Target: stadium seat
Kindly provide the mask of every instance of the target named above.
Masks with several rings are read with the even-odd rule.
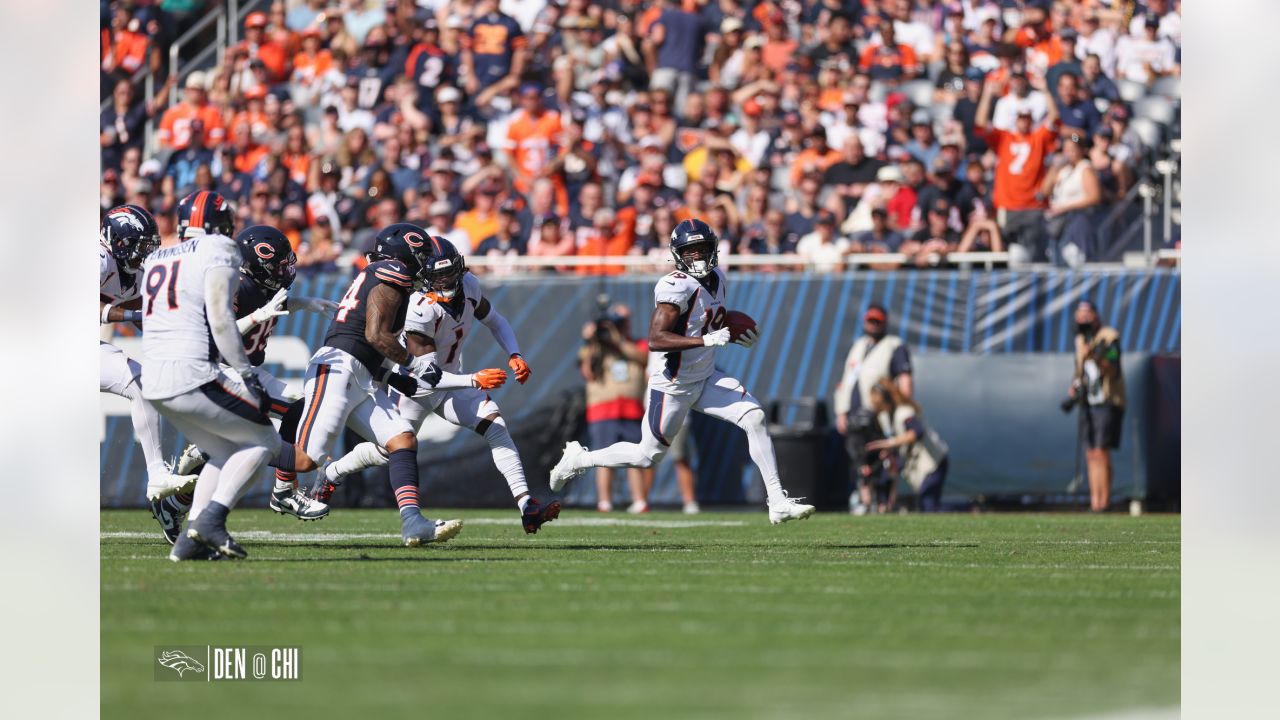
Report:
[[[1130,121],[1130,126],[1138,135],[1146,146],[1154,151],[1161,148],[1163,140],[1163,128],[1157,123],[1149,118],[1141,117],[1135,117]]]
[[[1157,79],[1150,90],[1150,94],[1172,99],[1176,99],[1180,98],[1180,77],[1174,76],[1167,76]]]
[[[1145,85],[1135,81],[1123,79],[1116,80],[1116,83],[1121,99],[1128,103],[1133,103],[1147,95],[1147,89]]]
[[[1155,96],[1149,96],[1140,99],[1133,104],[1133,113],[1135,117],[1149,119],[1163,126],[1168,127],[1174,122],[1176,113],[1172,102],[1165,97]]]

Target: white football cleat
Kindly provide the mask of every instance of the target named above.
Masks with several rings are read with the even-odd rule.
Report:
[[[779,524],[798,519],[808,519],[815,511],[815,506],[799,503],[794,499],[784,496],[768,505],[770,524]]]
[[[573,469],[582,455],[588,450],[575,440],[566,443],[562,457],[553,468],[550,474],[550,487],[553,492],[559,492],[570,480],[583,472],[586,468]]]
[[[156,502],[184,490],[188,490],[193,487],[199,475],[177,475],[170,473],[153,473],[148,476],[146,497],[149,502]]]
[[[189,444],[173,464],[175,473],[179,475],[184,475],[198,474],[208,458],[195,444]]]

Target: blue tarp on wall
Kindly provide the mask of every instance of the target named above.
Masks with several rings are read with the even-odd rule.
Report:
[[[865,307],[876,301],[889,307],[891,327],[915,353],[977,355],[1061,354],[1070,350],[1070,307],[1083,296],[1098,304],[1106,321],[1119,329],[1126,354],[1176,352],[1180,346],[1180,273],[1169,270],[1078,271],[1039,270],[978,272],[937,271],[859,272],[827,275],[730,273],[727,304],[756,318],[763,330],[763,340],[752,352],[733,346],[718,354],[720,368],[740,379],[760,400],[808,396],[828,398]],[[543,277],[500,283],[483,280],[488,296],[511,322],[535,374],[526,387],[510,383],[495,395],[516,435],[535,487],[545,483],[545,471],[533,457],[547,454],[519,429],[541,424],[565,392],[581,387],[576,358],[583,323],[595,317],[601,293],[634,309],[632,333],[643,332],[652,303],[653,276],[611,278]],[[433,504],[504,503],[505,486],[489,463],[487,448],[471,433],[458,433],[448,441],[422,449],[426,490]],[[745,443],[736,429],[702,418],[694,426],[701,475],[699,492],[706,502],[740,502],[747,498],[739,460],[745,458]],[[103,506],[139,506],[145,475],[127,415],[107,417],[101,449]],[[279,322],[271,350],[291,350],[286,361],[268,363],[268,369],[283,379],[301,379],[306,353],[320,345],[329,319],[297,312]],[[464,359],[467,368],[505,367],[505,357],[486,332],[477,327]],[[340,298],[349,280],[344,275],[299,279],[293,294]],[[660,501],[675,498],[669,469],[660,472],[654,495]],[[1028,493],[1040,485],[1034,465],[1011,470],[1011,477],[1024,477]],[[593,484],[578,480],[569,499],[594,501]],[[983,491],[982,477],[960,482],[953,485],[969,494]],[[921,376],[921,400],[929,410],[929,379]],[[1000,480],[1001,489],[1017,489],[1015,480]],[[934,422],[951,421],[940,408]]]

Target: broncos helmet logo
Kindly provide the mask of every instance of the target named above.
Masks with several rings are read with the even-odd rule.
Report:
[[[269,260],[275,257],[276,253],[275,249],[271,244],[264,242],[254,245],[254,251],[257,256],[265,260]]]
[[[161,665],[173,669],[179,673],[180,677],[187,671],[194,671],[198,673],[204,672],[204,666],[183,652],[174,650],[176,651],[165,651],[160,654],[158,661]]]
[[[143,223],[136,217],[132,211],[126,208],[123,208],[111,213],[109,216],[126,224],[139,231],[145,231]]]

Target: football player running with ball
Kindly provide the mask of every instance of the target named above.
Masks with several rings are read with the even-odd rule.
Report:
[[[388,363],[404,367],[416,385],[438,390],[471,388],[492,389],[505,383],[506,372],[496,369],[483,370],[468,376],[442,371],[433,353],[415,357],[400,341],[411,293],[421,290],[426,281],[425,264],[432,245],[425,230],[411,223],[396,223],[378,232],[369,265],[356,276],[339,304],[323,345],[312,357],[306,375],[302,419],[297,432],[296,472],[309,472],[316,469],[344,425],[387,449],[390,482],[400,511],[403,543],[412,547],[449,540],[461,531],[461,520],[433,521],[422,516],[418,500],[417,442],[412,424],[402,416],[385,388],[378,383]]]
[[[478,279],[467,270],[464,259],[451,242],[442,237],[432,236],[428,244],[429,254],[425,260],[427,287],[409,297],[409,308],[404,327],[404,342],[414,358],[436,353],[444,371],[461,373],[463,341],[470,333],[473,320],[483,323],[509,358],[508,362],[518,383],[524,384],[532,373],[520,354],[518,344],[510,324],[484,296]],[[486,392],[476,388],[442,391],[423,385],[392,393],[401,415],[412,423],[415,430],[420,429],[427,416],[433,412],[453,424],[470,429],[488,440],[495,465],[504,476],[522,516],[522,525],[527,533],[536,533],[544,523],[555,519],[561,510],[559,501],[544,506],[530,494],[519,454],[495,403]],[[341,476],[331,473],[320,497],[325,498],[341,480]],[[389,384],[396,386],[411,378],[403,376],[388,376]],[[337,468],[337,462],[325,469]]]
[[[574,440],[566,444],[563,456],[551,471],[550,489],[557,492],[571,479],[591,467],[652,467],[666,454],[670,439],[685,421],[690,409],[733,423],[746,432],[751,457],[764,478],[771,524],[811,517],[815,508],[788,497],[780,482],[774,450],[765,427],[765,413],[756,399],[736,380],[714,369],[714,350],[732,341],[750,349],[760,336],[752,326],[733,339],[726,323],[726,277],[717,267],[717,237],[706,223],[694,218],[680,222],[671,233],[670,247],[677,269],[660,279],[655,288],[655,309],[652,316],[648,340],[650,351],[666,353],[664,366],[649,378],[650,399],[641,443],[619,443],[591,452]]]
[[[100,322],[105,325],[120,322],[140,323],[142,319],[140,270],[146,258],[160,246],[160,237],[156,222],[149,212],[137,205],[125,205],[111,209],[102,219],[100,233]],[[174,474],[164,460],[161,445],[160,416],[154,407],[144,399],[141,387],[141,366],[112,344],[100,342],[100,390],[129,399],[134,430],[146,461],[148,477],[146,496],[153,506],[190,485],[197,477],[192,474]]]

